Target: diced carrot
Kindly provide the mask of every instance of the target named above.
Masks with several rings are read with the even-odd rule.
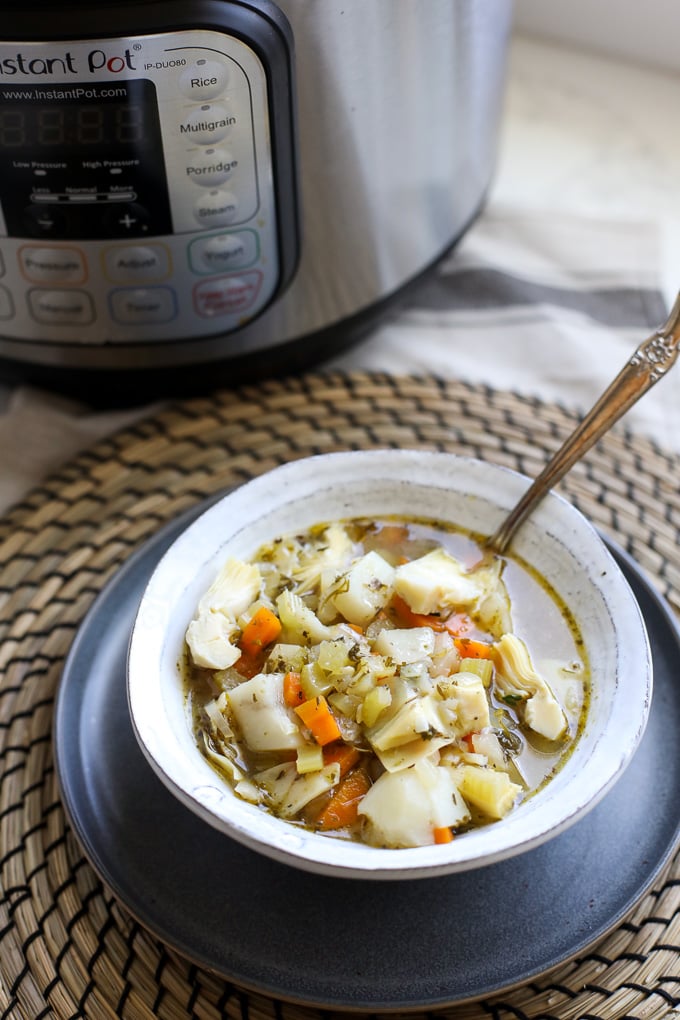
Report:
[[[466,745],[468,752],[473,753],[475,752],[474,743],[474,737],[476,734],[475,732],[471,732],[461,738],[462,742]]]
[[[493,644],[481,641],[463,637],[458,638],[454,637],[454,644],[463,658],[472,658],[493,659]]]
[[[341,733],[336,720],[333,715],[324,696],[317,696],[296,707],[295,711],[305,725],[311,732],[317,743],[323,746],[341,738]]]
[[[389,607],[397,621],[404,627],[429,627],[436,631],[442,631],[446,625],[440,616],[434,614],[430,615],[420,614],[413,611],[405,600],[399,595],[395,594],[391,599]]]
[[[242,632],[238,645],[242,652],[249,657],[253,658],[275,640],[279,635],[282,629],[280,621],[276,615],[265,606],[261,606],[255,613]]]
[[[301,678],[299,672],[290,671],[285,673],[283,680],[283,696],[285,704],[291,708],[295,708],[302,704],[305,700],[305,695],[302,689],[301,682]]]
[[[324,747],[323,756],[324,765],[336,763],[340,764],[340,775],[343,776],[359,761],[361,754],[357,748],[351,745],[343,743],[332,743]]]
[[[386,546],[396,545],[408,539],[409,532],[407,526],[391,524],[382,526],[377,533],[381,543]]]
[[[435,844],[444,844],[453,841],[454,837],[451,828],[446,826],[435,827],[433,832]]]
[[[468,633],[474,627],[474,623],[472,619],[467,613],[460,611],[454,611],[444,622],[444,627],[451,635],[461,637]]]
[[[368,774],[362,768],[355,768],[344,777],[326,805],[321,811],[316,822],[317,827],[323,831],[339,829],[353,824],[357,819],[360,802],[368,791],[371,784]]]
[[[241,654],[240,658],[234,663],[234,669],[242,676],[247,679],[250,679],[260,672],[264,658],[263,654],[253,657],[247,655]]]
[[[364,629],[360,625],[349,623],[346,624],[351,630],[360,635],[364,635]]]

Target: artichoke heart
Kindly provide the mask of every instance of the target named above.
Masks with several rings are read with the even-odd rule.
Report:
[[[567,727],[567,719],[553,692],[545,681],[534,668],[528,650],[522,640],[513,634],[506,634],[494,644],[496,668],[495,688],[500,698],[510,704],[516,701],[519,705],[523,705],[524,722],[533,730],[550,740],[557,740],[563,735]]]

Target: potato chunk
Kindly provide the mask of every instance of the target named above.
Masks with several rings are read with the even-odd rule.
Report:
[[[457,788],[452,770],[437,766],[426,760],[411,768],[392,773],[386,772],[376,781],[361,802],[358,813],[365,818],[364,832],[371,845],[401,848],[432,844],[434,828],[461,824],[470,818],[469,810]]]
[[[395,569],[375,551],[371,551],[356,561],[345,575],[337,591],[329,598],[338,611],[350,623],[361,626],[368,624],[387,603],[392,595],[392,587],[395,573]]]
[[[263,674],[261,673],[230,690],[227,695],[230,707],[246,744],[254,751],[275,751],[296,749],[304,743],[304,737],[283,700],[283,673]]]

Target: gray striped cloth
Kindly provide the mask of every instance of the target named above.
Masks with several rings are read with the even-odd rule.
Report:
[[[650,225],[512,212],[489,208],[413,298],[361,344],[327,364],[327,368],[379,370],[394,374],[435,374],[554,401],[572,410],[587,411],[639,344],[666,317],[667,308],[659,287],[659,257],[655,232]],[[102,437],[154,411],[158,405],[106,413],[30,387],[3,388],[0,383],[0,513],[76,453]],[[662,449],[680,452],[680,368],[677,377],[670,373],[627,414],[626,425],[656,441]]]

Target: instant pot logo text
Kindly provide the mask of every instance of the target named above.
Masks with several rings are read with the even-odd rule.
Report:
[[[35,77],[58,74],[80,74],[85,70],[91,74],[105,70],[114,74],[127,70],[137,70],[130,49],[126,49],[122,52],[110,53],[98,48],[90,50],[81,62],[69,51],[59,56],[29,57],[20,52],[13,56],[0,59],[0,76],[11,77],[20,76]]]

